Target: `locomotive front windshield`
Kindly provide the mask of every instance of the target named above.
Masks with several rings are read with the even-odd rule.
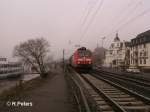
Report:
[[[92,53],[88,50],[79,50],[78,53],[79,57],[91,57],[92,55]]]

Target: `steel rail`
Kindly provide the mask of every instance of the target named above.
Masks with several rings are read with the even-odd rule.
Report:
[[[90,108],[87,101],[86,96],[85,96],[82,88],[74,78],[70,75],[71,76],[67,76],[71,78],[71,79],[75,84],[79,90],[81,94],[82,99],[85,107],[85,111],[87,112],[91,112]],[[78,96],[75,95],[77,101],[79,104]],[[81,107],[79,108],[80,112],[81,112],[82,108],[81,110]],[[70,69],[72,68],[67,68]],[[74,92],[74,94],[75,94],[75,93]]]
[[[90,102],[92,103],[92,105],[96,103],[96,105],[94,105],[100,109],[100,111],[113,111],[120,112],[137,111],[141,111],[146,112],[150,110],[150,99],[141,95],[140,95],[135,92],[131,91],[126,88],[121,86],[121,85],[114,83],[111,81],[107,80],[107,78],[99,76],[98,75],[98,74],[93,73],[87,74],[83,74],[79,75],[78,73],[72,76],[76,79],[75,80],[80,84],[78,85],[85,88],[90,96],[86,97],[95,100],[95,103]],[[85,90],[83,94],[87,94],[85,92]],[[79,77],[77,78],[74,77]],[[88,98],[87,100],[89,101]]]
[[[144,86],[145,88],[145,86],[150,88],[150,84],[148,83],[143,82],[142,80],[141,82],[139,78],[139,80],[135,80],[135,79],[128,77],[123,76],[125,75],[120,75],[113,73],[111,73],[103,71],[98,71],[96,72],[100,72],[110,75],[112,75],[118,78],[128,80],[136,83]]]
[[[91,112],[89,107],[85,96],[82,89],[78,83],[77,82],[77,81],[72,78],[72,79],[79,89],[79,90],[81,94],[81,96],[83,100],[85,106],[86,112]]]
[[[150,82],[150,78],[145,77],[142,75],[139,76],[139,74],[132,73],[132,74],[131,73],[123,73],[124,75],[121,76],[133,79],[133,78],[137,80],[149,83]],[[103,69],[95,68],[94,70],[96,70],[96,71],[102,71],[106,73],[114,74],[114,75],[120,75],[120,73],[115,73],[115,72],[106,71],[101,69]],[[133,75],[134,74],[134,75]]]
[[[111,105],[112,105],[112,107],[115,111],[120,112],[126,112],[126,110],[124,109],[113,100],[102,91],[96,87],[95,86],[95,85],[90,82],[87,78],[82,75],[81,75],[86,82],[100,95],[105,99],[106,99],[107,102]]]
[[[125,92],[126,93],[130,94],[131,95],[144,102],[145,104],[150,105],[150,98],[144,97],[144,96],[130,90],[126,88],[111,81],[106,79],[107,78],[101,77],[101,76],[94,73],[91,75],[93,76],[108,83],[113,86]]]
[[[146,87],[143,85],[141,85],[137,83],[127,80],[124,79],[120,77],[119,78],[116,76],[103,72],[102,73],[93,71],[94,73],[99,74],[102,76],[107,78],[108,80],[108,78],[112,80],[113,78],[114,80],[112,81],[116,81],[117,84],[117,82],[121,85],[123,85],[127,87],[127,84],[130,88],[131,89],[138,92],[138,93],[143,95],[147,97],[150,97],[150,93],[149,95],[150,91],[150,87]]]

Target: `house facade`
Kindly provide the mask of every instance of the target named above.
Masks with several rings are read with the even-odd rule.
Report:
[[[133,68],[137,68],[141,71],[150,71],[150,30],[147,31],[142,33],[138,35],[137,36],[137,37],[132,39],[131,41],[130,52],[130,66],[131,70]]]
[[[106,51],[105,56],[104,66],[108,67],[119,68],[125,68],[129,67],[130,61],[130,57],[129,59],[130,55],[129,42],[121,41],[120,40],[119,36],[118,38],[118,34],[117,32],[116,36],[110,46],[108,50]]]

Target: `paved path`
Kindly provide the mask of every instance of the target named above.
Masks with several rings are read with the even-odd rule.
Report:
[[[47,82],[43,84],[43,85],[32,90],[28,92],[29,95],[24,99],[26,102],[30,102],[30,100],[33,104],[33,106],[31,107],[25,107],[13,108],[9,109],[9,112],[77,112],[77,107],[74,100],[73,99],[70,93],[70,91],[68,87],[63,73],[62,75],[61,71],[58,75],[58,73],[52,78],[47,79]]]
[[[32,92],[32,95],[33,107],[31,108],[32,112],[42,112],[40,111],[45,112],[76,112],[74,111],[75,109],[69,97],[72,97],[69,95],[69,91],[68,89],[65,81],[64,76],[63,74],[58,74],[60,75],[57,75],[50,81],[44,86],[43,87]]]

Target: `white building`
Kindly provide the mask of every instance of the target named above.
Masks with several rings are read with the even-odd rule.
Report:
[[[1,57],[0,58],[0,64],[7,63],[7,58]]]
[[[105,61],[104,66],[109,67],[118,67],[116,68],[120,67],[123,68],[121,67],[125,67],[129,66],[129,61],[130,63],[129,58],[129,42],[121,41],[120,40],[118,36],[118,33],[117,33],[115,38],[114,39],[114,40],[111,44],[109,48],[106,52],[105,57]]]
[[[140,34],[135,38],[131,40],[130,55],[130,68],[137,68],[141,70],[142,71],[150,71],[150,30],[149,30],[145,32]]]
[[[9,75],[8,74],[18,73],[22,73],[23,72],[23,68],[21,63],[17,62],[9,62],[7,59],[7,58],[0,57],[0,75],[4,74],[7,75],[5,74]]]

